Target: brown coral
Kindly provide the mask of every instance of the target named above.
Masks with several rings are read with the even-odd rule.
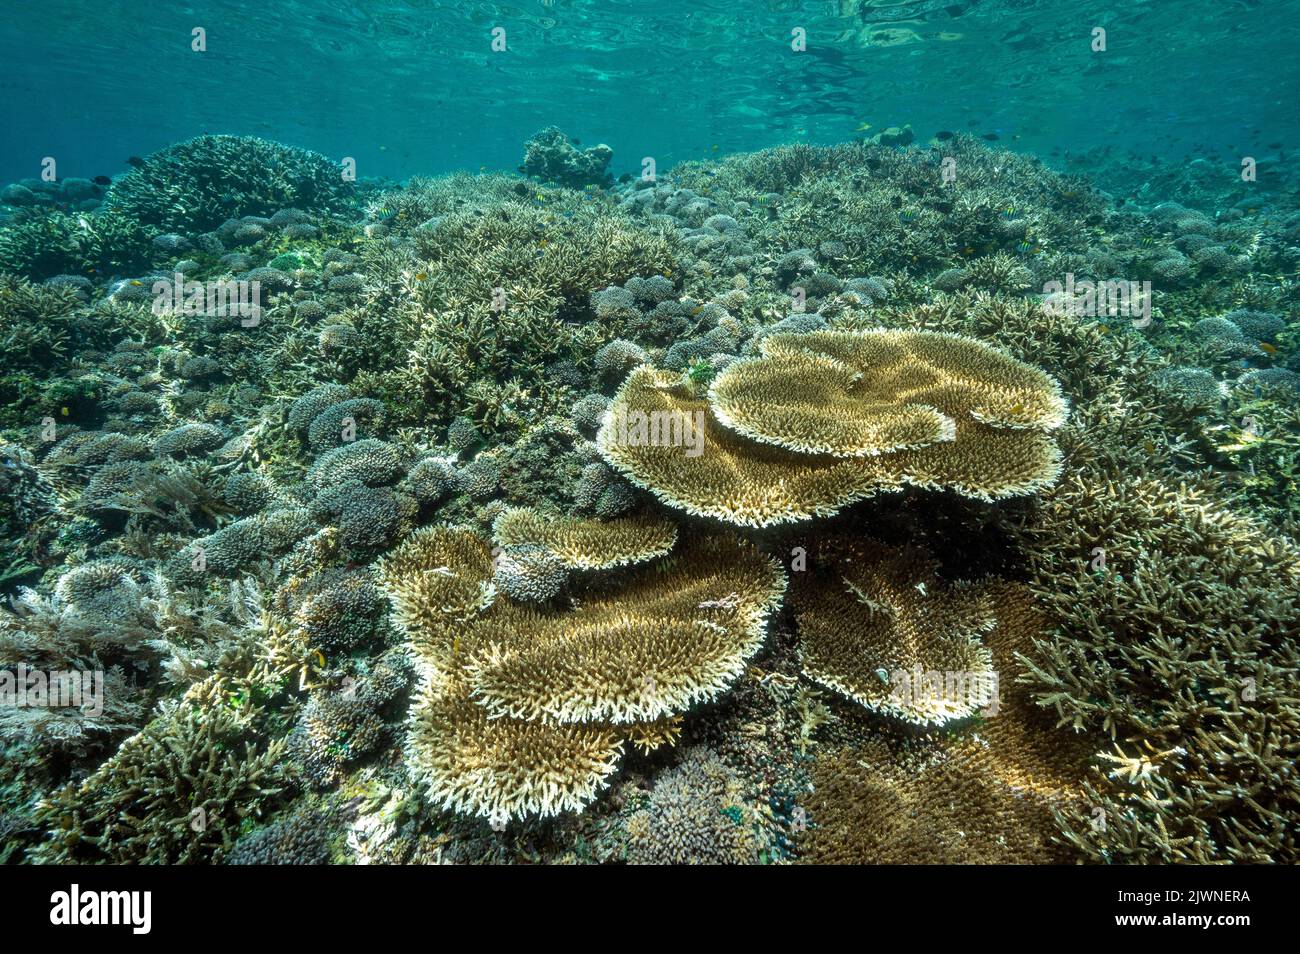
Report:
[[[407,760],[434,800],[451,810],[501,819],[577,811],[597,796],[628,743],[647,750],[676,740],[682,710],[723,693],[761,643],[767,614],[779,602],[785,579],[774,563],[734,540],[702,539],[664,562],[639,569],[629,578],[591,585],[575,609],[535,609],[490,596],[491,563],[486,542],[465,529],[435,528],[415,536],[382,562],[377,576],[389,589],[423,669],[423,683],[412,715]]]
[[[1056,382],[1038,370],[977,341],[948,333],[880,330],[858,333],[831,331],[772,335],[762,340],[762,357],[732,363],[716,378],[710,391],[710,401],[718,420],[748,437],[801,452],[864,457],[955,440],[957,422],[971,419],[996,427],[1051,430],[1065,421],[1067,405]]]
[[[822,753],[812,767],[813,795],[805,802],[809,826],[801,847],[802,861],[813,863],[945,863],[1042,863],[1063,861],[1066,854],[1056,835],[1055,812],[1080,808],[1089,747],[1068,733],[1051,729],[1051,719],[1036,706],[1031,692],[1010,676],[1023,670],[1015,657],[1049,627],[1022,585],[994,583],[989,594],[998,608],[998,623],[988,640],[997,669],[1004,674],[996,711],[966,731],[919,738],[874,730],[864,741]]]
[[[1054,381],[1045,374],[977,341],[940,333],[876,331],[867,333],[823,332],[773,335],[763,341],[764,357],[737,362],[722,372],[704,401],[686,381],[643,365],[632,373],[614,398],[595,441],[608,462],[668,504],[694,514],[757,527],[829,515],[851,502],[910,485],[988,501],[1041,490],[1057,479],[1061,455],[1048,432],[1064,420],[1067,405]]]
[[[605,720],[616,724],[660,719],[717,697],[736,678],[762,641],[767,613],[779,603],[785,581],[777,566],[751,549],[720,538],[694,541],[664,569],[653,568],[604,593],[595,593],[572,611],[546,611],[499,603],[467,628],[467,672],[477,700],[493,714],[566,723]]]
[[[622,517],[604,521],[545,515],[529,508],[511,508],[501,513],[493,523],[493,542],[501,548],[529,544],[545,547],[571,569],[596,570],[645,562],[666,555],[678,539],[676,526],[669,521],[645,516]]]
[[[916,547],[891,547],[867,539],[839,559],[832,577],[801,583],[794,591],[792,602],[799,625],[803,672],[811,679],[872,710],[921,726],[938,726],[970,717],[988,705],[996,694],[996,675],[982,638],[995,625],[994,606],[987,587],[981,584],[951,585],[938,578],[933,557]]]
[[[469,529],[435,526],[417,530],[376,564],[376,576],[384,586],[394,607],[397,621],[403,626],[413,644],[423,653],[436,655],[449,644],[453,626],[471,618],[493,602],[496,592],[491,582],[492,566],[491,555],[486,541]]]

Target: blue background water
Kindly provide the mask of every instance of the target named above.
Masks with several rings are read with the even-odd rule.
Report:
[[[1148,153],[1224,158],[1271,155],[1300,141],[1300,0],[1019,0],[528,0],[507,4],[460,0],[260,2],[213,0],[179,3],[144,0],[0,0],[0,182],[38,174],[41,157],[56,156],[61,177],[120,173],[125,159],[204,132],[250,133],[359,160],[359,174],[399,177],[458,168],[515,168],[524,139],[550,123],[589,144],[604,140],[616,149],[615,171],[639,169],[640,156],[654,155],[660,164],[794,141],[835,142],[909,122],[923,140],[939,129],[998,134],[1005,145],[1040,152],[1111,145]],[[1107,52],[1089,49],[1094,26],[1107,28]],[[191,29],[207,29],[207,52],[191,52]],[[492,27],[506,28],[507,52],[490,49]],[[790,50],[792,28],[807,30],[807,52]]]

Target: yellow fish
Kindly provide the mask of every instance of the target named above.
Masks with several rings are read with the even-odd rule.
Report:
[[[129,284],[133,286],[139,287],[143,285],[141,281],[132,279],[134,280],[130,280]]]
[[[868,130],[872,127],[870,123],[862,123],[854,130],[860,132]]]
[[[414,276],[415,280],[421,282],[427,280],[427,274],[423,272],[419,272]]]
[[[1267,342],[1259,342],[1259,348],[1269,355],[1276,354],[1279,348]]]
[[[1022,403],[1018,403],[1011,407],[1009,412],[1013,415],[1017,415],[1021,414],[1024,410],[1024,406]]]

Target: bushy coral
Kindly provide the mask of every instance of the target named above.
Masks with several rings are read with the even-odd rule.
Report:
[[[211,231],[233,216],[270,215],[288,206],[331,213],[345,209],[353,193],[353,184],[344,180],[339,166],[320,154],[250,136],[204,135],[162,149],[113,182],[104,200],[107,207],[167,231]]]

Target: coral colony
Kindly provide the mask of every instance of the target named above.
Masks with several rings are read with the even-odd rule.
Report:
[[[248,135],[202,135],[162,147],[97,180],[33,176],[0,191],[0,739],[0,860],[46,863],[1296,863],[1300,810],[1300,545],[1300,204],[1295,183],[1261,163],[1258,179],[1099,150],[1076,162],[1044,161],[993,133],[867,129],[849,141],[626,159],[548,127],[523,144],[519,170],[374,179],[362,163]],[[68,918],[107,917],[79,904],[74,884]],[[898,32],[870,36],[878,48],[911,42]]]

